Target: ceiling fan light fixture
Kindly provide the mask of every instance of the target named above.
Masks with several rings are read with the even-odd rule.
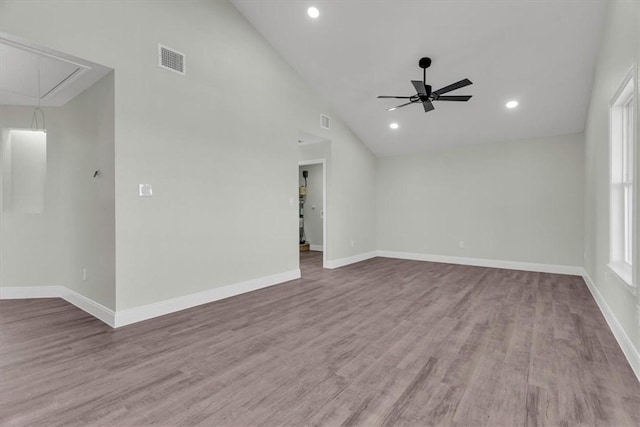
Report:
[[[426,84],[426,70],[431,64],[431,59],[427,57],[420,58],[419,65],[423,70],[423,80],[410,80],[417,94],[409,96],[395,96],[383,95],[376,97],[379,99],[401,99],[405,101],[403,104],[387,109],[387,111],[392,111],[414,104],[421,104],[426,113],[435,110],[433,102],[438,101],[447,101],[468,102],[472,97],[472,95],[448,95],[448,93],[473,84],[470,80],[466,78],[437,90],[433,91],[431,85]],[[395,127],[391,126],[392,129],[397,129],[397,123]]]
[[[316,19],[319,17],[320,13],[318,8],[314,6],[312,6],[308,8],[307,11],[308,16],[312,18],[312,19]]]
[[[518,101],[514,100],[513,100],[506,102],[506,107],[509,109],[513,109],[517,107],[518,105]]]
[[[399,128],[399,124],[395,122],[394,122],[390,124],[389,127],[394,130]]]

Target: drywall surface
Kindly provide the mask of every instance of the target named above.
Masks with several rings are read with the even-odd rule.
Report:
[[[114,117],[113,74],[112,72],[64,106],[45,109],[47,129],[45,197],[43,209],[38,213],[26,213],[14,206],[3,196],[3,207],[1,219],[0,285],[10,287],[35,286],[64,286],[111,309],[115,309],[115,212],[114,189]],[[32,107],[1,106],[0,111],[0,126],[3,131],[3,154],[5,154],[7,129],[30,129]],[[101,171],[97,177],[92,177],[96,170]],[[87,269],[84,281],[82,269]]]
[[[325,224],[326,228],[325,256],[328,262],[367,253],[376,250],[375,227],[376,216],[375,169],[375,158],[363,144],[349,144],[350,139],[303,144],[299,144],[299,161],[307,161],[324,159],[327,177]]]
[[[575,266],[582,265],[583,193],[583,142],[581,134],[550,138],[431,151],[418,155],[379,158],[377,172],[378,249],[388,251]]]
[[[609,175],[610,171],[609,142],[609,104],[619,86],[632,66],[638,65],[640,50],[640,2],[630,1],[610,1],[607,5],[606,19],[598,59],[585,133],[586,172],[585,177],[585,267],[592,280],[615,315],[622,328],[635,345],[636,351],[640,351],[640,300],[629,291],[608,269],[610,241],[609,224]],[[640,263],[640,252],[636,250],[633,262],[637,267]],[[639,88],[637,71],[634,80],[637,98]],[[636,150],[635,171],[640,171],[637,154],[640,150]],[[636,209],[636,225],[640,224],[639,217],[640,210]],[[636,242],[640,236],[640,227],[636,226]],[[636,201],[640,195],[640,188],[636,188]],[[635,148],[640,146],[637,134]]]
[[[323,246],[323,220],[322,216],[323,206],[323,167],[321,163],[312,165],[300,166],[299,182],[301,186],[305,185],[305,180],[302,173],[304,171],[308,171],[307,184],[307,193],[304,206],[304,224],[306,239],[313,246]]]
[[[339,258],[375,250],[374,157],[298,75],[227,1],[126,1],[128,2],[4,1],[0,4],[0,30],[115,69],[116,259],[117,311],[210,289],[298,269],[297,219],[298,132],[302,130],[332,141],[332,233],[328,241],[330,257]],[[158,68],[157,46],[159,42],[186,55],[186,76]],[[136,192],[140,183],[153,184],[153,197],[139,198]],[[331,131],[318,126],[321,112],[332,116]],[[355,205],[370,213],[364,216],[356,212]],[[260,206],[260,215],[254,215],[255,206]]]

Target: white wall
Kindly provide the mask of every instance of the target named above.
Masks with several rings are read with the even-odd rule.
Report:
[[[63,107],[45,109],[47,129],[46,176],[44,192],[45,201],[42,213],[25,213],[8,203],[3,193],[3,210],[0,222],[2,237],[0,251],[0,285],[8,287],[49,286],[64,286],[111,309],[115,308],[115,214],[114,191],[114,125],[113,72]],[[3,130],[3,148],[6,147],[6,128],[29,129],[33,108],[2,106],[0,110],[0,126]],[[82,271],[86,267],[88,280],[82,281]],[[94,170],[100,170],[100,176],[93,178]],[[3,168],[3,184],[7,174]]]
[[[550,138],[431,151],[418,155],[378,158],[377,176],[378,250],[560,265],[580,266],[582,262],[583,194],[583,141],[581,135],[570,135]]]
[[[600,293],[614,314],[617,320],[635,347],[636,353],[640,352],[640,300],[610,273],[606,265],[609,259],[609,160],[609,103],[632,64],[638,65],[640,52],[640,2],[632,1],[610,1],[607,6],[606,19],[601,43],[585,132],[586,173],[585,214],[585,268]],[[636,98],[640,96],[637,72],[634,80],[636,91]],[[636,250],[634,260],[635,265],[640,265],[640,251]],[[640,171],[638,156],[640,150],[636,150],[635,170]],[[640,209],[636,209],[636,224],[640,224]],[[636,227],[636,240],[640,239],[640,227]],[[637,188],[636,201],[640,196],[640,188]],[[635,148],[640,146],[637,138]]]
[[[129,2],[3,1],[0,5],[0,29],[51,48],[115,68],[116,250],[117,311],[235,283],[298,269],[297,224],[297,192],[298,134],[300,130],[331,140],[331,232],[328,256],[340,258],[376,249],[374,212],[364,217],[354,212],[353,205],[374,208],[374,157],[369,151],[227,1],[127,1]],[[157,42],[186,53],[187,76],[181,76],[157,67]],[[152,183],[154,192],[153,198],[137,198],[138,183]],[[320,113],[327,113],[333,118],[330,132],[319,127]],[[261,216],[253,215],[255,205],[261,206]]]
[[[303,186],[305,182],[302,172],[308,170],[307,187],[307,193],[304,208],[304,216],[305,234],[308,242],[313,246],[323,246],[323,220],[322,216],[323,204],[323,167],[321,163],[312,165],[300,166],[299,171],[299,185]]]

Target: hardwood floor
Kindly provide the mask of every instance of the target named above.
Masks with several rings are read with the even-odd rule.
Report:
[[[60,299],[0,300],[0,425],[84,426],[89,425],[202,425],[206,426],[399,425],[511,426],[528,425],[640,425],[640,386],[585,285],[579,277],[378,258],[334,270],[321,269],[321,253],[311,252],[302,256],[302,279],[114,330]]]

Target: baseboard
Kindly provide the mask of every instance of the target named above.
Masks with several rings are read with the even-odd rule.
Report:
[[[0,299],[59,298],[63,299],[114,328],[123,326],[215,301],[296,279],[301,278],[300,269],[282,273],[196,293],[160,302],[116,312],[82,295],[63,286],[8,287],[0,287]]]
[[[78,293],[64,287],[65,290],[61,297],[63,299],[79,308],[89,314],[102,321],[111,327],[115,327],[115,312],[112,310]]]
[[[31,286],[29,287],[0,287],[0,299],[21,299],[44,298],[60,298],[67,290],[67,288],[63,286]]]
[[[301,276],[300,269],[286,272],[216,288],[146,305],[115,312],[115,318],[114,327],[120,327],[179,311],[204,304],[275,285],[300,278]]]
[[[370,252],[364,253],[348,257],[335,260],[326,260],[324,267],[329,269],[333,269],[341,267],[359,262],[373,258],[377,256],[377,251],[372,251]]]
[[[443,263],[465,265],[505,269],[529,271],[582,276],[583,268],[579,266],[559,265],[522,262],[499,260],[438,255],[390,251],[379,250],[376,255],[380,257]]]
[[[640,382],[640,352],[634,346],[632,342],[620,324],[615,315],[594,283],[587,272],[583,269],[582,276],[586,284],[604,317],[609,327],[622,350],[637,378]]]
[[[44,298],[61,298],[112,327],[114,326],[115,315],[113,311],[102,305],[78,293],[63,286],[35,286],[31,287],[0,287],[0,299],[21,299]]]
[[[310,250],[313,251],[323,251],[324,249],[323,245],[317,245],[311,244],[310,246]]]

